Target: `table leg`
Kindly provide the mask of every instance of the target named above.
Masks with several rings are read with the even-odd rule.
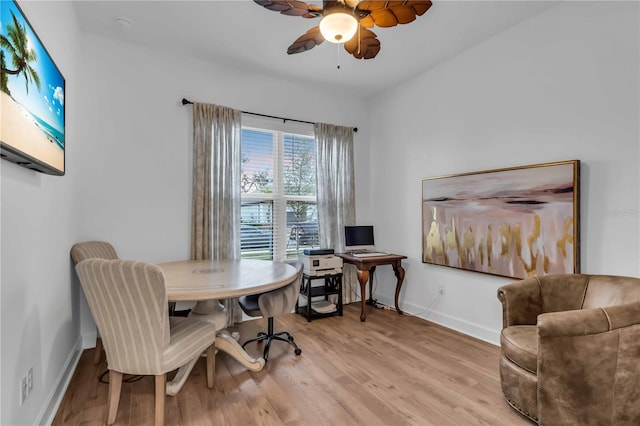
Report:
[[[338,286],[338,312],[339,316],[343,316],[343,275],[341,275],[337,278]]]
[[[312,313],[311,312],[311,302],[312,304],[311,297],[311,281],[312,281],[310,277],[309,276],[305,284],[306,286],[306,292],[307,304],[306,308],[307,312],[307,322],[311,322],[312,318],[311,317]],[[303,275],[303,280],[305,279]]]
[[[199,358],[198,356],[179,368],[178,371],[172,380],[166,383],[166,395],[171,396],[175,396],[180,390],[186,381],[195,364]]]
[[[375,302],[373,298],[373,286],[374,276],[376,268],[375,266],[372,266],[369,271],[369,280],[368,278],[369,284],[369,297],[366,303],[372,306],[375,306]]]
[[[217,333],[215,343],[215,348],[228,354],[250,370],[253,371],[259,371],[264,367],[265,363],[264,358],[252,358],[226,330],[222,330]]]
[[[395,295],[395,307],[398,314],[403,314],[399,307],[399,303],[398,303],[400,291],[404,280],[405,272],[404,268],[401,265],[399,260],[398,262],[393,264],[394,273],[397,279]]]
[[[366,285],[369,278],[369,270],[357,270],[357,277],[360,284],[361,290],[361,313],[360,318],[363,323],[366,319]]]

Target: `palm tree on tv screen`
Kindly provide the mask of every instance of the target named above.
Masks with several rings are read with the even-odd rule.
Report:
[[[40,91],[40,79],[36,71],[30,64],[37,61],[37,56],[35,50],[29,46],[27,34],[25,26],[20,24],[12,11],[13,23],[7,24],[7,35],[0,34],[0,46],[8,51],[11,63],[15,69],[7,69],[4,59],[4,54],[1,66],[1,71],[3,75],[3,79],[2,90],[9,93],[5,83],[5,75],[24,75],[26,91],[28,93],[29,87],[29,83],[33,82]]]
[[[6,73],[2,72],[0,74],[0,90],[8,94],[9,95],[11,95],[10,91],[8,87],[8,78]],[[3,50],[0,50],[0,69],[4,70],[6,67],[5,59],[5,55]]]

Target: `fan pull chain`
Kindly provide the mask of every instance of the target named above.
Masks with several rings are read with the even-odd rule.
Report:
[[[341,49],[339,48],[344,44],[338,43],[336,45],[338,50],[337,53],[337,69],[340,69],[340,53]]]

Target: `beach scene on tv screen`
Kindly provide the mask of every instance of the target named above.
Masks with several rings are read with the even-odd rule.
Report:
[[[28,155],[57,170],[64,172],[64,149],[65,145],[64,124],[64,79],[49,55],[15,2],[2,0],[0,4],[0,94],[1,98],[0,111],[0,140],[5,144]]]

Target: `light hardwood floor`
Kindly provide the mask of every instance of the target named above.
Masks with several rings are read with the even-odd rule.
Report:
[[[371,307],[365,323],[359,321],[359,304],[345,305],[344,317],[329,317],[308,322],[300,315],[292,314],[276,318],[276,330],[290,330],[303,352],[296,358],[290,345],[280,342],[273,343],[268,364],[260,373],[250,372],[223,353],[217,354],[214,390],[207,389],[204,358],[198,362],[180,393],[174,397],[166,397],[165,421],[167,425],[498,425],[532,425],[508,406],[501,393],[498,370],[499,348],[418,318]],[[97,377],[107,368],[104,359],[97,367],[92,364],[94,349],[84,352],[52,425],[104,424],[106,417],[108,385],[98,382]],[[123,384],[121,400],[116,425],[153,424],[153,377],[146,377],[136,382]],[[266,326],[266,320],[260,319],[242,323],[238,328],[244,341]],[[252,344],[246,349],[255,356],[259,353],[258,345]]]

